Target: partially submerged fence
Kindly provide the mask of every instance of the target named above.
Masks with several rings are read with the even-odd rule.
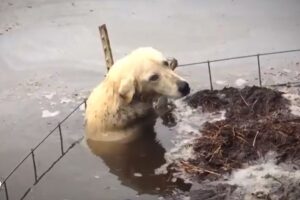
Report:
[[[254,54],[242,56],[233,57],[218,59],[204,61],[189,63],[184,64],[180,64],[179,67],[183,67],[197,65],[201,65],[206,64],[208,68],[209,81],[210,89],[213,90],[212,74],[211,69],[212,63],[229,61],[230,60],[238,60],[248,58],[252,58],[257,59],[257,77],[259,82],[259,86],[263,86],[262,83],[261,63],[261,58],[266,56],[279,54],[283,54],[295,52],[300,52],[300,49],[296,49],[292,50],[280,51],[257,54]],[[290,82],[287,83],[280,83],[275,85],[278,85],[293,84]],[[300,83],[300,81],[296,83]]]
[[[61,121],[58,124],[55,128],[51,131],[33,148],[31,150],[25,157],[11,172],[5,179],[1,181],[0,192],[4,192],[6,200],[10,200],[10,194],[11,188],[8,188],[7,183],[9,179],[19,168],[27,159],[32,159],[32,168],[34,176],[34,184],[28,188],[20,199],[24,199],[33,187],[52,169],[57,162],[77,144],[81,141],[83,137],[82,137],[71,144],[70,146],[66,147],[63,142],[64,141],[63,132],[61,125],[65,123],[73,113],[79,109],[84,104],[86,109],[86,99],[82,102],[70,113]],[[60,148],[61,154],[44,172],[39,175],[37,172],[37,168],[35,155],[35,151],[46,141],[49,136],[54,134],[57,130],[59,134]],[[259,82],[258,84],[262,87],[262,82],[261,63],[260,61],[261,57],[270,55],[296,52],[300,52],[300,49],[296,49],[294,50],[282,51],[265,53],[234,57],[219,59],[205,61],[190,63],[182,64],[178,66],[181,67],[206,64],[208,68],[209,79],[210,89],[213,90],[212,76],[211,67],[212,63],[218,62],[222,62],[230,60],[237,60],[247,58],[253,58],[257,59],[257,70],[258,68],[257,74]],[[288,82],[286,83],[281,83],[278,85],[288,84],[292,84]],[[300,81],[296,83],[300,83]],[[114,61],[109,61],[112,62]]]
[[[34,177],[34,184],[30,186],[20,198],[21,200],[25,198],[32,188],[34,186],[53,168],[55,164],[77,144],[84,138],[82,137],[70,144],[67,148],[64,144],[64,141],[62,125],[69,119],[69,117],[73,115],[76,111],[80,109],[80,107],[84,105],[86,109],[86,98],[85,100],[78,105],[77,105],[75,109],[70,112],[64,119],[60,121],[56,127],[52,130],[34,147],[31,150],[24,158],[9,174],[4,180],[1,180],[0,193],[4,191],[6,200],[10,200],[10,192],[13,191],[9,189],[7,183],[10,177],[21,167],[23,163],[29,159],[32,159],[32,169]],[[40,174],[36,173],[38,172],[35,155],[35,152],[49,137],[58,132],[59,136],[60,148],[61,155],[54,161],[50,165],[45,171]]]

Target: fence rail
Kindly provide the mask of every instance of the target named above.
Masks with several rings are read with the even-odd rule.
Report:
[[[6,200],[9,200],[9,189],[7,185],[7,182],[9,179],[27,159],[32,158],[32,163],[34,175],[34,184],[29,187],[24,194],[20,199],[24,199],[31,190],[33,186],[35,186],[54,166],[57,162],[77,144],[81,141],[83,137],[80,138],[74,142],[69,146],[65,149],[63,141],[63,137],[61,125],[75,112],[84,104],[86,109],[86,99],[82,102],[62,120],[58,124],[58,125],[45,136],[24,158],[9,174],[2,182],[0,187],[0,191],[4,190]],[[51,164],[49,168],[44,171],[41,175],[38,175],[36,161],[35,156],[35,152],[47,139],[50,136],[57,130],[59,135],[61,155]],[[221,62],[231,60],[235,60],[247,58],[256,57],[257,61],[258,75],[259,85],[262,86],[262,80],[260,58],[261,56],[265,56],[277,54],[289,53],[296,52],[300,52],[300,49],[293,50],[281,51],[258,54],[234,57],[219,59],[204,61],[189,63],[179,65],[179,67],[191,66],[196,65],[207,64],[208,68],[209,79],[210,89],[213,90],[212,77],[211,68],[211,64],[217,62]],[[276,84],[279,86],[283,86],[295,84],[300,84],[300,80],[299,82],[288,83],[284,83]],[[271,85],[274,86],[276,85]]]
[[[24,199],[30,191],[32,187],[38,183],[54,166],[64,155],[78,143],[84,138],[82,137],[81,137],[70,145],[66,150],[64,150],[63,137],[61,126],[67,119],[83,105],[84,105],[86,109],[86,99],[84,99],[84,101],[77,105],[64,119],[59,122],[57,126],[46,135],[35,147],[31,149],[31,150],[17,165],[9,174],[3,181],[1,180],[2,183],[0,187],[0,193],[2,188],[4,191],[6,200],[9,200],[9,191],[10,191],[7,185],[7,182],[11,176],[15,173],[24,162],[31,157],[32,158],[32,162],[34,177],[34,184],[28,188],[24,194],[20,199]],[[36,161],[34,152],[47,140],[47,138],[56,132],[58,129],[60,141],[61,155],[51,164],[49,168],[48,168],[39,176],[38,177]]]
[[[211,69],[211,63],[228,61],[231,60],[238,60],[248,58],[257,58],[258,77],[259,85],[261,88],[262,84],[261,65],[260,61],[262,56],[274,55],[278,54],[282,54],[296,52],[300,52],[300,49],[295,49],[293,50],[279,51],[263,53],[259,54],[254,54],[242,56],[233,57],[218,59],[204,61],[196,62],[181,64],[178,66],[181,67],[191,66],[198,65],[207,64],[208,69],[210,89],[213,90],[212,76]],[[280,84],[282,84],[281,82]],[[286,84],[285,82],[284,84]]]

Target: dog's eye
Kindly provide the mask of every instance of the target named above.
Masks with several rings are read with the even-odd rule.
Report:
[[[168,61],[163,61],[163,65],[165,66],[169,66],[169,65]]]
[[[157,74],[152,74],[154,75],[150,76],[149,81],[155,81],[159,79],[159,75]]]

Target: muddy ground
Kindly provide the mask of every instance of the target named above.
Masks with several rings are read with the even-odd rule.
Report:
[[[195,155],[194,159],[178,162],[176,167],[194,176],[194,180],[200,183],[201,187],[191,192],[192,199],[267,199],[286,199],[293,200],[300,199],[300,181],[288,181],[269,175],[264,178],[276,179],[281,185],[274,187],[268,192],[258,191],[249,195],[237,190],[237,186],[229,184],[224,184],[224,180],[236,169],[245,168],[254,164],[261,160],[268,160],[264,158],[272,151],[276,156],[274,162],[278,166],[284,163],[288,167],[287,169],[293,171],[300,169],[300,117],[292,114],[290,110],[290,101],[283,97],[283,93],[279,91],[267,88],[255,86],[251,87],[247,87],[240,89],[230,87],[219,90],[204,90],[197,92],[185,99],[186,103],[193,108],[202,110],[202,112],[220,112],[226,110],[225,119],[213,122],[207,122],[198,130],[203,134],[192,143]],[[165,117],[166,124],[173,125],[176,119],[170,114]],[[222,181],[216,184],[216,181]]]

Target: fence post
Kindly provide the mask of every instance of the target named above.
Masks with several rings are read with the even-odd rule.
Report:
[[[209,77],[210,85],[210,89],[213,90],[212,78],[211,73],[210,61],[207,61],[208,67]]]
[[[260,60],[260,54],[257,54],[258,69],[259,83],[260,87],[262,87],[261,71]]]
[[[34,153],[34,149],[31,149],[31,152],[33,164],[34,171],[35,183],[36,184],[38,180],[37,177],[37,172],[35,158]]]
[[[109,39],[107,29],[105,24],[104,24],[99,27],[100,37],[101,35],[102,44],[104,52],[104,53],[107,69],[108,72],[110,68],[113,64],[114,63],[112,53]]]
[[[5,180],[2,184],[4,185],[5,194],[6,200],[9,200],[9,198],[7,186],[6,182]]]
[[[63,140],[63,138],[61,128],[61,123],[58,124],[59,132],[60,140],[61,150],[62,156],[64,153]]]
[[[87,98],[86,97],[84,101],[85,111],[87,108]]]

